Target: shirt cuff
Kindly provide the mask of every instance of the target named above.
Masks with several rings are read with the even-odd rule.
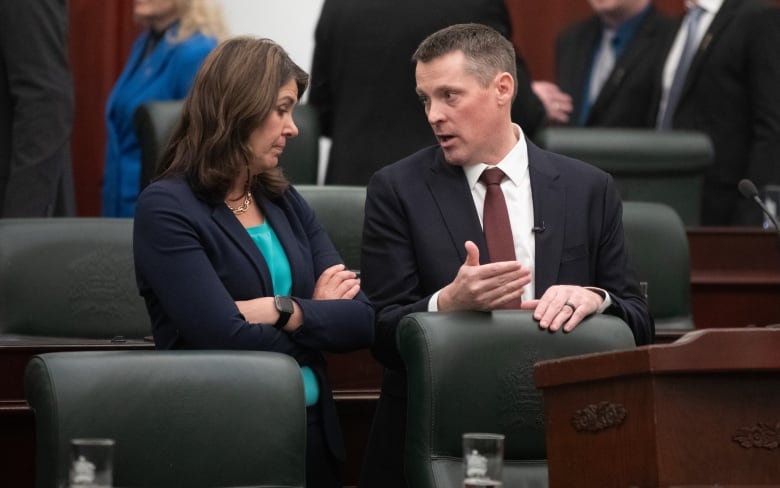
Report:
[[[438,297],[441,290],[439,290],[433,294],[429,300],[428,305],[428,311],[431,312],[438,312]]]
[[[597,309],[595,313],[601,314],[608,308],[613,304],[610,294],[606,290],[596,287],[584,287],[587,289],[598,293],[603,296],[603,302],[599,308]]]

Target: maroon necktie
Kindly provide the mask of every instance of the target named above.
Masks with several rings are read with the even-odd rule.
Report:
[[[491,168],[483,171],[478,180],[486,185],[486,193],[483,214],[483,229],[491,262],[508,261],[515,261],[516,257],[510,222],[506,202],[500,184],[505,176],[504,172],[498,168]],[[521,299],[504,304],[501,308],[508,308],[512,309],[520,307]]]

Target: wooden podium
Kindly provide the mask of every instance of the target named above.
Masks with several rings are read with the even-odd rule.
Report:
[[[725,329],[698,330],[687,334],[672,344],[647,346],[631,350],[596,354],[539,362],[535,367],[535,385],[542,390],[545,407],[550,488],[589,487],[755,487],[780,486],[780,328]]]

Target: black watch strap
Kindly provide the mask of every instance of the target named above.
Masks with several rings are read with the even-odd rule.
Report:
[[[277,321],[274,325],[275,328],[280,329],[286,325],[294,311],[293,300],[288,296],[275,295],[274,299],[274,303],[279,314],[279,317]]]

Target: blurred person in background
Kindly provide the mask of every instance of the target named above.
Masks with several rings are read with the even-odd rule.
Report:
[[[133,16],[145,29],[133,45],[129,58],[108,99],[106,109],[107,131],[107,148],[102,187],[102,215],[114,217],[132,217],[140,188],[141,157],[139,145],[134,128],[134,117],[136,110],[141,104],[152,101],[183,99],[187,94],[197,71],[207,55],[227,33],[220,7],[212,0],[134,0],[133,5]]]
[[[73,88],[67,53],[67,10],[65,0],[0,0],[0,217],[45,217],[75,215],[75,206],[70,158],[70,142],[73,114]]]
[[[426,36],[444,27],[457,23],[474,22],[491,26],[509,40],[512,34],[510,18],[504,0],[338,0],[325,0],[316,29],[312,73],[312,84],[309,101],[319,112],[322,134],[332,140],[325,180],[326,184],[364,186],[375,171],[419,149],[437,143],[425,119],[422,105],[415,93],[414,65],[410,56]],[[521,55],[517,51],[517,95],[511,116],[530,137],[542,126],[546,118],[545,107],[532,90],[529,71]]]
[[[659,49],[674,33],[674,21],[657,10],[650,0],[588,0],[594,15],[565,29],[556,40],[556,80],[561,91],[571,94],[571,112],[563,124],[576,126],[653,128],[655,119],[653,95],[664,54],[663,49]]]

